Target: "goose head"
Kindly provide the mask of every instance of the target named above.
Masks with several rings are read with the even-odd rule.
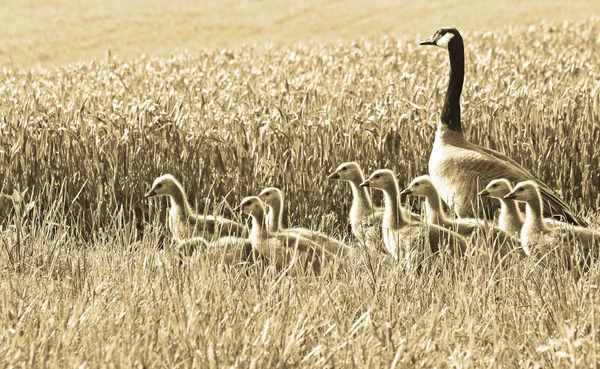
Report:
[[[510,199],[519,201],[524,202],[528,202],[540,197],[539,192],[537,185],[532,181],[525,181],[517,184],[511,192],[503,197],[505,199]]]
[[[407,188],[402,191],[401,194],[412,195],[423,197],[426,197],[432,193],[435,189],[435,188],[431,180],[430,176],[424,175],[414,179]]]
[[[434,34],[425,40],[419,43],[419,45],[431,45],[446,49],[448,49],[451,45],[460,43],[462,39],[461,35],[455,28],[449,27],[443,27],[438,29]]]
[[[172,196],[181,191],[181,185],[177,179],[173,175],[169,174],[166,174],[155,179],[151,188],[145,195],[146,198],[157,196]]]
[[[485,197],[490,197],[500,199],[504,198],[508,194],[512,191],[512,187],[509,181],[505,179],[497,179],[491,181],[486,187],[485,189],[478,193],[478,196]]]
[[[241,210],[242,212],[251,216],[260,216],[264,215],[265,211],[264,204],[260,198],[256,196],[249,196],[244,198],[241,202],[234,210]]]
[[[386,190],[391,188],[395,186],[395,177],[392,171],[387,169],[381,169],[373,172],[365,181],[360,184],[360,187],[368,187],[377,189],[382,190]]]
[[[275,187],[269,187],[262,190],[258,196],[263,202],[263,203],[272,208],[279,207],[283,198],[281,190]]]
[[[345,162],[338,166],[336,170],[327,177],[329,179],[346,181],[350,182],[354,182],[358,181],[359,182],[363,181],[364,176],[362,171],[358,163],[354,162]]]

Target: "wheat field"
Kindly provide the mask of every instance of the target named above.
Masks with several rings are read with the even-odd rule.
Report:
[[[84,63],[26,70],[6,67],[0,72],[0,215],[0,362],[9,367],[425,367],[597,367],[599,331],[595,319],[600,306],[598,266],[578,280],[560,263],[525,261],[496,265],[484,241],[472,257],[454,260],[437,259],[427,272],[414,277],[382,256],[358,249],[354,258],[329,266],[321,276],[225,266],[216,250],[199,252],[183,261],[170,245],[165,223],[166,202],[142,198],[156,176],[169,172],[180,178],[196,208],[238,218],[231,210],[245,195],[256,194],[266,186],[279,186],[286,193],[285,224],[322,229],[352,243],[347,220],[351,198],[348,186],[325,180],[328,173],[343,161],[356,160],[369,172],[382,167],[395,170],[402,186],[425,171],[447,81],[447,52],[418,47],[413,39],[381,37],[353,42],[304,44],[186,52],[167,57],[147,56],[123,60],[113,56]],[[469,140],[508,154],[557,191],[586,219],[597,226],[600,178],[600,18],[585,21],[536,24],[484,33],[464,32],[466,51],[466,81],[462,99],[464,125]]]

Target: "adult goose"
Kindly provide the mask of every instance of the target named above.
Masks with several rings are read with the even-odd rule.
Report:
[[[145,195],[146,198],[157,196],[169,196],[171,208],[169,214],[169,228],[175,240],[180,241],[200,236],[212,239],[222,236],[247,236],[249,232],[246,226],[231,220],[218,216],[197,214],[192,210],[182,185],[175,177],[170,174],[166,174],[155,179],[151,189]]]
[[[360,186],[373,188],[383,191],[384,195],[385,208],[382,223],[382,232],[385,246],[390,255],[397,261],[402,260],[410,266],[415,258],[415,253],[436,253],[446,247],[455,253],[464,254],[467,248],[466,240],[457,233],[435,225],[428,225],[421,222],[413,222],[400,205],[399,197],[400,193],[397,180],[393,172],[386,169],[381,169],[372,173]]]
[[[258,196],[269,209],[267,216],[267,229],[273,234],[294,235],[298,235],[308,239],[324,247],[329,252],[342,257],[349,255],[352,250],[349,246],[324,233],[304,228],[299,227],[288,229],[282,229],[283,203],[283,196],[281,190],[275,187],[268,187],[261,191]]]
[[[299,259],[307,266],[311,266],[314,272],[319,273],[322,265],[324,261],[334,259],[335,255],[328,252],[319,245],[303,237],[296,235],[273,234],[269,232],[266,222],[266,212],[265,205],[259,197],[255,196],[250,196],[243,199],[238,208],[244,213],[252,217],[252,224],[250,238],[253,248],[266,260],[272,263],[279,269],[286,267],[295,260]]]
[[[561,215],[570,223],[578,225],[585,225],[584,221],[577,217],[565,202],[558,197],[552,190],[511,158],[496,151],[468,142],[462,134],[460,100],[464,78],[464,49],[463,40],[459,32],[453,28],[441,28],[419,45],[432,45],[447,49],[449,53],[450,65],[449,83],[429,162],[429,173],[435,186],[444,200],[453,206],[455,213],[461,217],[471,217],[487,212],[486,216],[492,216],[491,212],[498,208],[499,205],[487,200],[483,209],[478,206],[477,193],[484,185],[494,179],[504,178],[512,182],[531,180],[537,184],[544,203],[548,205],[545,209],[545,214],[550,217],[554,214]]]
[[[521,242],[523,249],[527,248],[533,252],[546,252],[556,248],[559,252],[564,253],[569,264],[573,262],[585,267],[589,266],[589,262],[597,257],[600,244],[600,232],[582,227],[569,225],[550,227],[544,222],[542,198],[537,184],[533,181],[525,181],[517,184],[513,190],[503,198],[520,201],[526,203],[526,219],[521,231]],[[575,247],[567,247],[571,245]]]

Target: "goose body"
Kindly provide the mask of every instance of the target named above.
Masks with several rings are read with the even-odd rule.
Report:
[[[521,201],[526,203],[526,214],[525,221],[521,230],[521,243],[523,248],[531,249],[535,248],[542,252],[556,247],[560,248],[559,251],[564,251],[570,260],[574,255],[578,263],[587,264],[591,259],[596,257],[600,243],[600,232],[587,228],[569,225],[557,226],[551,227],[543,220],[543,208],[542,197],[539,191],[538,186],[535,181],[525,181],[517,184],[513,190],[503,198],[505,199]],[[574,245],[573,249],[569,245]]]
[[[147,198],[157,196],[169,196],[171,207],[169,213],[169,228],[175,240],[180,241],[200,236],[202,236],[212,239],[221,236],[229,235],[240,236],[247,236],[249,232],[246,226],[220,216],[206,215],[200,215],[195,213],[188,202],[187,197],[182,185],[176,178],[169,174],[165,174],[155,180],[151,189],[145,196]]]
[[[274,187],[267,187],[258,196],[268,208],[267,220],[267,227],[271,234],[279,234],[289,236],[298,235],[320,245],[332,254],[342,257],[349,255],[352,250],[349,246],[324,233],[303,228],[298,227],[290,229],[282,229],[283,201],[282,191]]]
[[[570,223],[585,226],[585,222],[577,217],[565,202],[560,199],[555,193],[515,161],[505,155],[493,150],[476,145],[467,141],[462,133],[460,104],[460,100],[464,79],[464,49],[463,40],[459,32],[453,28],[441,28],[428,39],[419,44],[424,45],[433,45],[448,49],[450,62],[450,79],[429,162],[429,172],[432,181],[444,201],[451,205],[456,214],[461,217],[489,216],[498,208],[498,204],[486,199],[483,207],[478,206],[477,198],[478,190],[493,179],[504,178],[512,182],[531,180],[537,184],[544,202],[550,204],[544,213],[551,217],[554,213],[562,216]]]
[[[453,231],[434,225],[428,225],[421,222],[414,222],[408,217],[403,208],[399,205],[399,192],[398,183],[395,176],[390,170],[382,169],[374,172],[362,183],[360,187],[371,187],[384,192],[385,209],[382,224],[382,230],[384,243],[388,252],[396,261],[403,260],[409,265],[413,264],[415,252],[436,253],[446,247],[455,253],[463,254],[467,248],[466,239]],[[416,250],[415,245],[423,244],[424,250]]]
[[[205,239],[201,237],[195,237],[183,240],[178,242],[177,247],[181,256],[190,256],[199,249],[216,249],[217,252],[222,255],[222,259],[225,264],[235,264],[254,261],[256,254],[253,250],[250,240],[238,237],[226,236],[209,242]]]
[[[250,234],[250,240],[253,248],[266,260],[272,263],[279,269],[286,267],[293,261],[298,258],[306,265],[310,265],[315,272],[320,272],[322,263],[326,260],[335,258],[335,255],[328,252],[319,245],[307,239],[296,234],[271,234],[268,229],[266,221],[266,212],[265,205],[259,197],[251,196],[243,199],[239,207],[242,211],[252,217],[252,226]]]

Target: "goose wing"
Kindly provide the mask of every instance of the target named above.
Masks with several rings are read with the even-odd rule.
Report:
[[[505,178],[512,182],[519,182],[529,180],[535,181],[538,185],[541,194],[546,206],[544,213],[548,216],[555,214],[562,215],[571,223],[579,225],[585,225],[585,222],[574,214],[567,204],[542,182],[537,179],[530,173],[513,160],[508,157],[493,150],[476,146],[477,150],[471,149],[465,150],[454,162],[457,175],[461,177],[465,182],[469,182],[467,186],[462,188],[469,188],[469,194],[464,194],[470,198],[476,198],[478,187],[483,186],[492,180],[500,178]]]

